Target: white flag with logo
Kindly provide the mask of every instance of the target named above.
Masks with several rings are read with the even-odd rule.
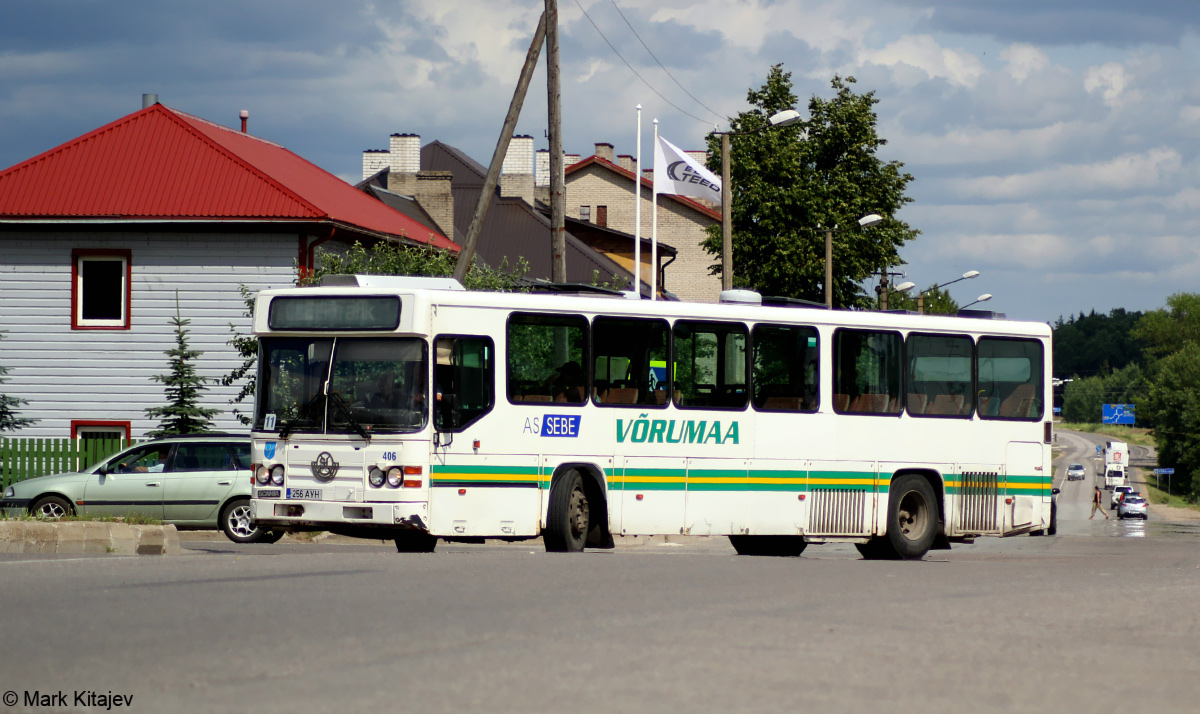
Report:
[[[654,178],[654,188],[657,193],[687,196],[709,200],[719,204],[721,200],[721,180],[681,150],[660,136],[655,147]]]

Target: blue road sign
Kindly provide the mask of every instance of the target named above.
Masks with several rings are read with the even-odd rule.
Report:
[[[1102,407],[1102,422],[1106,424],[1133,425],[1135,422],[1134,405],[1128,404],[1104,404]]]
[[[1154,469],[1154,473],[1160,475],[1173,475],[1175,469],[1171,468],[1160,468],[1158,469]]]
[[[1056,414],[1061,414],[1062,408],[1063,407],[1053,407],[1053,413]]]
[[[1095,447],[1097,456],[1101,455],[1102,450],[1102,446],[1098,445]]]

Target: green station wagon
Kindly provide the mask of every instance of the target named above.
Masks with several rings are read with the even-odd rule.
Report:
[[[0,506],[9,517],[29,514],[50,519],[74,514],[115,517],[137,515],[177,525],[180,529],[220,528],[234,543],[275,542],[283,533],[260,529],[251,521],[249,503],[251,484],[250,456],[251,444],[249,437],[225,434],[202,434],[163,438],[133,446],[81,472],[57,474],[27,479],[6,488]]]

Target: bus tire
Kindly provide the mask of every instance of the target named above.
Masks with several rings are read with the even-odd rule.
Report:
[[[546,528],[543,537],[545,548],[547,552],[579,552],[583,550],[589,529],[590,517],[590,509],[581,474],[573,470],[564,474],[555,484],[550,494]]]
[[[886,539],[900,559],[917,560],[923,558],[932,545],[938,529],[937,507],[933,490],[926,478],[913,474],[904,474],[893,480],[889,492]]]
[[[425,531],[417,530],[405,530],[397,533],[394,540],[398,553],[431,553],[435,550],[438,538]]]
[[[739,535],[730,535],[729,539],[738,555],[755,556],[799,557],[805,549],[807,544],[802,536],[770,535],[759,536]]]

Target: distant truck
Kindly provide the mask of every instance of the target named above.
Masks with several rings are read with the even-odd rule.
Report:
[[[1106,489],[1111,489],[1117,486],[1123,486],[1127,484],[1128,446],[1125,442],[1115,441],[1107,441],[1103,450],[1104,464],[1104,481]]]

